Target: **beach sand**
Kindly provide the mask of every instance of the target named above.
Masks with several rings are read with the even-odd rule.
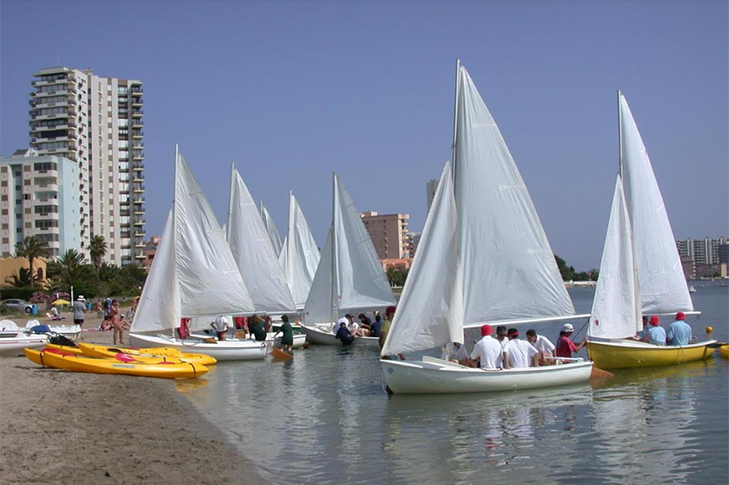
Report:
[[[126,376],[74,373],[40,367],[23,357],[0,357],[0,458],[0,484],[83,483],[135,484],[254,484],[265,483],[255,472],[252,465],[182,396],[185,389],[204,384],[204,379],[183,381]],[[87,342],[112,345],[112,332],[84,331],[80,339]],[[87,314],[84,328],[98,326],[100,320]],[[25,326],[25,318],[10,318],[20,326]],[[40,323],[50,323],[44,318]]]

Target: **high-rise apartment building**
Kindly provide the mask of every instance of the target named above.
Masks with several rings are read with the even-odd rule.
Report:
[[[435,179],[430,179],[426,184],[426,191],[427,209],[428,213],[429,213],[438,185],[439,181]]]
[[[691,239],[676,241],[677,248],[680,256],[693,258],[694,263],[700,265],[709,265],[721,263],[721,258],[723,251],[722,246],[728,244],[729,240],[725,237],[718,238],[707,238],[695,240]]]
[[[93,74],[91,70],[78,70],[65,67],[56,67],[42,70],[34,75],[30,115],[31,146],[41,155],[58,155],[77,162],[79,171],[80,212],[79,217],[81,252],[88,258],[88,245],[92,236],[102,235],[107,243],[105,261],[118,265],[141,264],[145,261],[144,176],[142,85],[140,81],[101,77]]]
[[[410,240],[408,234],[408,230],[409,214],[397,214],[381,215],[373,211],[369,211],[361,214],[361,218],[377,252],[379,259],[398,259],[411,257],[410,252]]]
[[[18,243],[31,236],[47,242],[51,256],[57,256],[70,249],[80,250],[80,221],[81,207],[79,185],[79,167],[75,161],[56,155],[40,155],[33,149],[18,150],[9,158],[0,157],[0,256],[8,257],[14,254]]]

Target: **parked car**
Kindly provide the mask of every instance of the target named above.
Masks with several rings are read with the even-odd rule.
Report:
[[[27,314],[31,314],[33,310],[33,305],[26,302],[26,301],[19,299],[7,299],[2,302],[11,310],[16,311],[22,311]]]

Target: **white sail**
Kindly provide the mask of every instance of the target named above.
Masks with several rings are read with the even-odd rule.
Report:
[[[454,174],[460,251],[463,273],[464,325],[472,326],[487,322],[567,316],[574,314],[574,308],[562,281],[554,256],[527,189],[497,125],[464,67],[459,65],[457,94]]]
[[[283,248],[279,257],[279,262],[284,271],[285,278],[290,288],[297,309],[303,309],[305,305],[320,259],[320,253],[303,213],[295,197],[291,191],[289,202],[288,234],[284,240]]]
[[[228,223],[228,244],[252,301],[256,311],[266,313],[282,313],[296,311],[293,299],[265,226],[254,201],[238,171],[233,168],[232,173],[230,209]]]
[[[334,235],[336,267],[335,274],[339,299],[338,308],[351,310],[376,308],[395,304],[395,299],[373,244],[352,199],[347,192],[338,175],[334,173]]]
[[[277,255],[280,254],[281,250],[283,246],[281,237],[279,232],[272,218],[261,201],[260,208],[260,214],[272,243],[272,244]]]
[[[448,161],[445,166],[422,234],[422,238],[401,297],[395,319],[382,351],[383,356],[418,351],[440,346],[448,342],[464,343],[462,321],[463,309],[457,239],[457,217],[450,164]]]
[[[179,326],[181,314],[179,289],[175,259],[175,237],[172,211],[170,211],[138,304],[131,327],[131,332],[140,332],[169,330]]]
[[[606,338],[622,338],[634,335],[642,327],[640,296],[633,252],[631,227],[623,191],[622,180],[618,174],[609,223],[591,315],[588,332],[590,336]]]
[[[636,124],[624,96],[619,94],[620,125],[621,135],[621,171],[626,199],[633,235],[633,243],[641,295],[643,314],[672,313],[678,311],[692,311],[693,307],[663,199],[654,174],[651,163]]]
[[[338,317],[338,304],[334,300],[334,287],[332,283],[333,265],[332,255],[333,235],[333,227],[330,226],[325,245],[322,251],[321,258],[314,277],[304,309],[305,321],[310,324],[331,322]]]
[[[395,299],[386,276],[378,259],[374,247],[352,200],[337,175],[333,176],[333,222],[319,263],[305,308],[306,320],[310,323],[318,323],[327,322],[336,317],[340,311],[356,311],[394,305]],[[327,286],[329,296],[327,301]]]
[[[178,277],[182,316],[209,317],[254,312],[254,307],[226,241],[225,236],[205,196],[181,155],[177,155],[174,216],[175,236],[175,259]]]

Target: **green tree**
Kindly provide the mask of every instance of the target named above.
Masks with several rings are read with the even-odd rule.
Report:
[[[96,269],[97,275],[98,277],[99,270],[101,265],[101,261],[107,252],[107,244],[103,236],[99,235],[96,235],[91,238],[89,246],[89,253]]]
[[[27,258],[29,262],[30,278],[30,286],[34,286],[34,260],[38,258],[48,258],[50,254],[49,248],[47,242],[41,240],[34,236],[29,236],[16,245],[16,257],[22,257]]]
[[[49,267],[49,275],[52,275],[54,289],[68,291],[72,285],[75,289],[77,294],[87,294],[90,296],[95,293],[92,286],[90,286],[89,281],[93,281],[93,266],[83,263],[83,255],[74,249],[70,249],[60,256],[54,264]]]
[[[410,270],[401,270],[394,267],[390,267],[387,271],[387,277],[389,282],[391,286],[396,287],[401,287],[405,284],[409,271]]]

